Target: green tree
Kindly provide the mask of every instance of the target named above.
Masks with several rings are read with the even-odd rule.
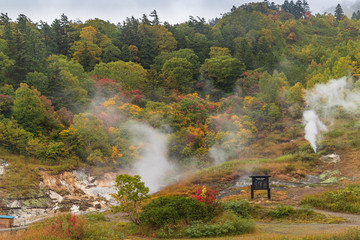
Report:
[[[0,83],[4,84],[5,83],[10,83],[9,75],[15,63],[15,61],[10,59],[6,54],[8,51],[7,43],[4,39],[0,39]]]
[[[96,149],[100,150],[105,157],[111,155],[111,147],[109,144],[109,138],[103,123],[99,118],[92,114],[88,113],[81,113],[74,116],[74,123],[72,126],[76,131],[81,140],[81,146],[76,149],[77,155],[81,157],[83,160],[87,160],[87,159]],[[94,153],[89,160],[92,161]]]
[[[101,19],[95,18],[94,19],[90,19],[85,22],[84,26],[90,26],[94,27],[97,31],[111,39],[113,42],[117,40],[120,34],[118,28],[115,24],[108,22],[110,21],[105,21]]]
[[[60,19],[55,19],[51,25],[51,29],[50,40],[53,54],[57,54],[68,55],[69,50],[71,41],[70,36],[71,31],[73,30],[72,27],[71,23],[68,19],[66,15],[62,14]]]
[[[228,92],[233,90],[235,82],[238,79],[245,68],[244,65],[240,60],[236,58],[232,58],[231,56],[222,56],[206,59],[204,64],[202,65],[202,69],[207,76],[213,80],[214,87]]]
[[[37,154],[40,159],[45,163],[52,164],[58,164],[63,160],[68,158],[69,156],[69,151],[67,147],[65,146],[64,142],[57,142],[51,141],[46,144],[45,147],[39,149],[36,154]]]
[[[45,116],[45,110],[38,95],[26,84],[21,84],[19,88],[16,90],[15,95],[14,105],[12,111],[15,119],[22,125],[24,129],[30,132],[35,133],[42,131],[42,126]]]
[[[145,68],[149,68],[152,63],[153,63],[154,59],[159,53],[164,52],[170,52],[176,49],[177,45],[177,42],[170,31],[161,25],[153,25],[141,24],[138,29],[142,40],[141,44],[139,47],[139,56],[142,64]]]
[[[117,189],[117,194],[111,194],[121,205],[113,207],[116,211],[122,211],[128,213],[130,218],[134,224],[140,224],[140,218],[141,206],[144,200],[148,198],[149,188],[145,186],[145,184],[141,181],[141,177],[137,175],[133,176],[126,174],[122,174],[117,176],[115,180],[116,182],[115,186]]]
[[[154,63],[152,67],[158,71],[162,71],[161,70],[165,62],[170,59],[175,57],[176,58],[184,58],[190,62],[192,64],[195,76],[198,68],[199,68],[200,64],[199,58],[192,49],[186,48],[185,49],[181,49],[176,51],[168,52],[163,52],[157,56],[154,60]]]
[[[18,84],[24,80],[28,72],[38,71],[40,72],[44,71],[45,65],[45,47],[42,41],[41,35],[39,31],[33,23],[25,15],[21,14],[17,20],[17,25],[12,28],[11,38],[8,41],[9,51],[9,55],[11,59],[15,60],[15,64],[11,72],[11,76],[15,82],[15,84]]]
[[[26,68],[26,63],[25,54],[26,56],[25,42],[23,34],[19,31],[18,30],[16,26],[15,27],[11,29],[11,36],[9,40],[8,39],[9,52],[9,56],[14,62],[15,63],[10,74],[10,77],[15,85],[19,84],[25,77],[26,73],[27,73]]]
[[[304,88],[302,84],[298,82],[293,86],[289,88],[289,91],[287,96],[289,104],[294,104],[296,103],[300,105],[302,105],[304,101],[304,97],[303,96],[304,92]]]
[[[260,76],[259,83],[259,90],[260,90],[259,94],[264,101],[269,104],[272,103],[278,103],[280,102],[281,90],[286,89],[288,86],[287,78],[286,78],[285,74],[281,73],[280,74],[275,71],[274,72],[272,76],[267,72],[265,72]]]
[[[132,18],[126,18],[126,19],[123,23],[118,26],[120,32],[119,41],[120,46],[126,45],[131,46],[129,45],[134,45],[139,47],[141,44],[141,37],[138,28],[140,24],[139,20],[134,17],[130,17]]]
[[[140,60],[141,63],[144,68],[150,68],[150,67],[152,64],[155,57],[158,53],[157,49],[153,47],[156,45],[156,42],[154,38],[150,37],[145,37],[143,40],[139,50],[139,54]]]
[[[119,61],[120,60],[127,62],[131,60],[132,60],[131,57],[131,53],[128,45],[123,45],[121,49],[121,53]]]
[[[5,147],[11,151],[17,153],[25,153],[28,145],[28,141],[32,139],[32,134],[24,129],[24,128],[17,123],[16,120],[12,119],[6,119],[0,122],[0,141],[1,145]]]
[[[160,25],[160,23],[157,13],[158,12],[154,9],[150,14],[149,16],[153,18],[152,22],[150,22],[154,25]]]
[[[247,40],[246,39],[246,38],[239,37],[234,39],[235,49],[235,56],[243,61],[247,70],[252,70],[253,68],[254,62],[253,64],[254,58],[254,54],[252,53],[252,49]]]
[[[40,29],[39,30],[41,34],[42,40],[44,44],[45,48],[45,55],[48,56],[53,52],[55,48],[55,44],[54,39],[53,32],[51,28],[47,22],[40,21],[40,26],[39,24]]]
[[[101,61],[100,56],[102,52],[102,47],[105,43],[111,41],[106,37],[105,37],[100,33],[92,26],[88,26],[83,28],[80,34],[80,40],[75,42],[71,48],[73,59],[77,61],[84,67],[85,71],[92,71],[95,65]]]
[[[88,91],[91,87],[91,82],[88,77],[85,73],[82,65],[75,61],[69,61],[65,56],[61,55],[51,55],[47,60],[48,65],[48,69],[47,74],[49,80],[47,92],[48,95],[51,100],[56,108],[56,109],[60,109],[61,107],[65,107],[75,112],[79,112],[88,102]],[[85,86],[88,89],[84,89]]]
[[[108,44],[103,50],[101,55],[101,59],[106,63],[113,62],[117,61],[121,59],[121,55],[122,53],[119,48],[118,48],[112,44]]]
[[[302,4],[303,10],[304,8],[305,13],[309,11],[310,11],[310,7],[307,1],[305,0],[303,0]]]
[[[271,121],[273,122],[277,120],[281,117],[281,113],[279,108],[275,103],[271,103],[271,104],[269,108],[269,116]]]
[[[77,61],[84,67],[85,71],[89,71],[93,70],[94,66],[98,63],[100,62],[100,56],[102,52],[101,48],[100,48],[95,44],[89,41],[83,40],[85,41],[79,41],[75,42],[71,49],[73,52],[73,57],[72,59]]]
[[[209,54],[210,58],[216,57],[227,56],[231,56],[231,55],[228,48],[216,47],[212,46],[214,47],[210,47],[210,52]]]
[[[360,18],[360,10],[355,11],[357,12],[354,11],[351,18],[353,20],[359,20]]]
[[[26,75],[26,79],[23,81],[30,86],[35,88],[41,92],[42,94],[46,94],[48,92],[46,92],[48,88],[49,82],[48,78],[44,73],[38,72],[30,72]]]
[[[193,78],[193,75],[192,66],[190,62],[183,58],[173,58],[166,61],[162,69],[162,74],[168,86],[173,89],[177,89],[183,92],[190,92],[192,88],[192,86],[195,81]]]
[[[210,42],[206,35],[198,32],[188,37],[189,40],[188,43],[189,48],[193,49],[195,53],[196,53],[200,60],[200,61],[204,61],[208,56],[208,54],[210,50],[209,45],[210,47]]]
[[[335,9],[335,13],[334,15],[336,19],[336,20],[340,21],[345,15],[344,16],[344,12],[340,4],[338,4]]]
[[[144,88],[146,80],[147,73],[145,69],[139,64],[131,62],[118,61],[116,62],[112,62],[105,64],[106,63],[101,63],[95,66],[94,70],[94,74],[96,75],[98,79],[106,78],[115,80],[122,85],[123,89],[132,90],[140,89]]]

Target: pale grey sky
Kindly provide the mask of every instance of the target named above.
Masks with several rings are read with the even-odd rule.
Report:
[[[219,17],[221,13],[229,12],[233,5],[238,6],[250,1],[244,0],[0,0],[0,12],[9,14],[9,17],[15,20],[19,14],[24,14],[35,22],[42,20],[51,23],[55,18],[59,18],[63,12],[69,19],[74,20],[78,19],[84,21],[93,18],[99,18],[104,20],[108,20],[113,23],[121,22],[127,17],[141,18],[144,13],[148,15],[154,9],[156,9],[161,22],[166,21],[172,23],[180,23],[188,20],[190,15],[195,16],[203,17],[207,20],[212,18]],[[350,6],[355,0],[326,0],[307,0],[313,13],[322,12],[339,3],[345,5],[347,2]],[[283,3],[283,0],[272,0],[277,4]]]

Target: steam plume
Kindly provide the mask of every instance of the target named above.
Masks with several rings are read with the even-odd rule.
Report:
[[[303,113],[303,123],[305,126],[305,139],[309,141],[314,151],[317,151],[316,143],[322,133],[328,130],[324,123],[320,120],[320,116],[328,122],[331,122],[335,114],[338,113],[338,107],[342,107],[346,112],[356,111],[360,104],[360,91],[354,88],[353,81],[349,80],[345,77],[338,79],[333,79],[325,84],[317,84],[311,89],[306,91],[305,96],[307,108],[308,110]]]
[[[317,150],[316,144],[317,140],[317,136],[323,131],[327,131],[327,130],[326,126],[322,123],[314,110],[308,110],[310,111],[305,111],[303,114],[303,122],[305,126],[305,139],[310,142],[311,146],[316,153]]]
[[[218,144],[217,144],[210,148],[209,153],[210,157],[214,160],[214,165],[220,164],[221,163],[225,161],[226,161],[226,154],[224,149]]]
[[[149,189],[151,194],[157,191],[162,187],[167,186],[166,178],[171,176],[174,172],[175,166],[168,161],[167,156],[167,140],[164,134],[144,124],[136,123],[132,124],[130,129],[134,135],[133,139],[137,145],[141,146],[140,158],[133,166],[134,170],[134,174],[140,175],[142,180]]]

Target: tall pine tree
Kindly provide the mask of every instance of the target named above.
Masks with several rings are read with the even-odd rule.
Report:
[[[342,19],[343,16],[344,18],[344,13],[342,8],[340,4],[338,4],[335,9],[335,17],[338,21]]]

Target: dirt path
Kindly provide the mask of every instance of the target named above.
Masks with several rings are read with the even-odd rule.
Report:
[[[350,214],[346,213],[334,212],[323,210],[313,210],[319,213],[325,214],[326,215],[338,217],[342,217],[346,222],[341,224],[342,225],[346,225],[350,227],[360,227],[360,215],[356,214]]]
[[[333,212],[322,210],[315,210],[315,211],[323,214],[332,216],[337,217],[341,217],[347,222],[336,224],[329,224],[311,223],[307,224],[295,223],[257,223],[257,234],[253,236],[248,236],[244,239],[261,239],[264,237],[290,235],[293,237],[298,237],[312,235],[330,234],[339,233],[343,232],[351,228],[360,228],[360,215],[351,214],[343,213]]]

